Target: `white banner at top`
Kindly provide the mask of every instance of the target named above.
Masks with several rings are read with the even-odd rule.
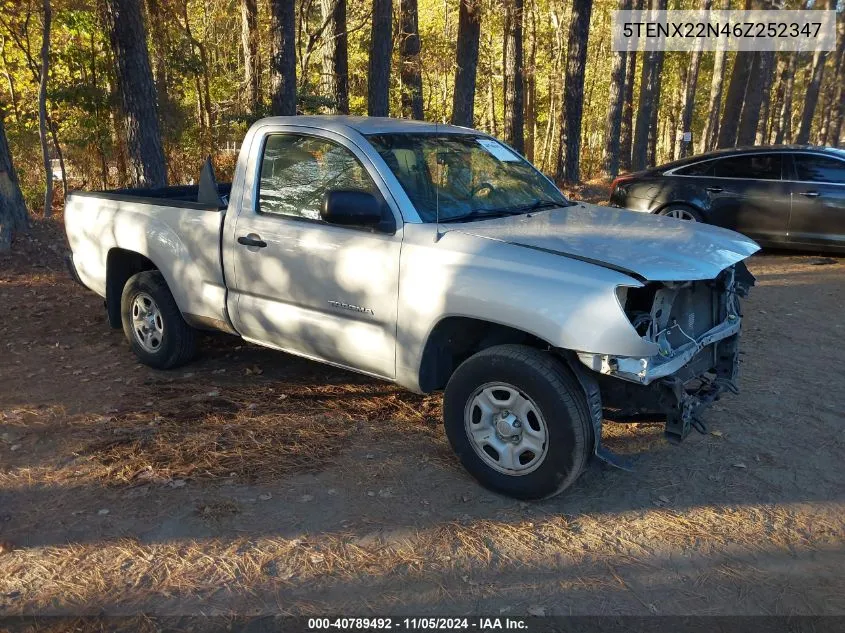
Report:
[[[640,11],[612,11],[612,50],[617,51],[692,51],[696,49],[706,51],[724,50],[743,51],[833,51],[836,47],[836,10],[644,10]]]

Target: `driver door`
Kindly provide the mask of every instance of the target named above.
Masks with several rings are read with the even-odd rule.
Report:
[[[359,189],[382,195],[353,146],[314,133],[271,132],[263,140],[253,199],[240,210],[234,230],[233,260],[234,278],[230,283],[230,312],[235,326],[245,339],[386,378],[395,377],[395,340],[398,280],[401,233],[387,234],[376,230],[328,224],[319,217],[324,194],[332,189]]]

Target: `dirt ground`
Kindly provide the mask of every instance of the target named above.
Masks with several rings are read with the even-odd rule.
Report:
[[[61,226],[42,221],[0,268],[0,614],[327,614],[845,614],[845,353],[845,259],[822,260],[810,255],[764,254],[750,262],[758,283],[746,305],[740,395],[725,398],[707,413],[708,435],[693,434],[681,447],[666,444],[659,425],[605,425],[606,445],[635,459],[636,471],[631,474],[594,464],[567,494],[541,503],[520,503],[486,491],[469,478],[453,458],[439,422],[440,396],[420,397],[381,382],[248,345],[230,336],[204,336],[198,361],[177,371],[158,372],[137,364],[120,332],[107,329],[100,299],[70,282],[63,268]]]

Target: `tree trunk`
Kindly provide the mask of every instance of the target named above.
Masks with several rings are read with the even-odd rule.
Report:
[[[775,124],[773,128],[773,136],[775,144],[781,144],[791,137],[792,98],[794,83],[794,77],[797,65],[797,61],[799,53],[792,53],[789,58],[782,77],[783,87],[783,93],[782,102],[778,113],[776,113]]]
[[[261,100],[261,68],[259,54],[258,11],[257,0],[241,0],[241,40],[244,63],[244,83],[246,90],[246,111],[251,114],[258,112]]]
[[[525,157],[533,163],[535,154],[535,145],[537,132],[536,128],[537,124],[536,119],[537,112],[536,103],[536,14],[536,0],[530,0],[531,32],[530,40],[531,44],[529,50],[527,64],[524,70],[524,85],[525,105],[524,109],[525,125]]]
[[[839,19],[837,39],[838,38],[836,71],[832,87],[832,105],[826,133],[826,144],[839,148],[843,129],[843,115],[845,115],[845,19]]]
[[[695,104],[695,96],[702,52],[697,46],[691,55],[690,62],[681,108],[680,125],[677,131],[680,137],[677,141],[676,158],[682,158],[689,155],[692,144],[692,139],[686,141],[682,134],[691,133],[691,126]]]
[[[166,119],[168,107],[168,64],[167,55],[168,21],[162,6],[162,0],[147,0],[146,4],[150,22],[151,40],[153,44],[151,58],[151,64],[158,102],[159,112],[162,120]]]
[[[547,92],[549,96],[549,105],[540,166],[542,171],[546,173],[552,171],[552,157],[553,143],[556,136],[556,127],[560,118],[557,112],[557,105],[558,97],[562,95],[562,89],[559,85],[560,69],[562,54],[562,36],[559,17],[555,9],[551,10],[551,21],[554,28],[554,44],[551,52],[552,60],[547,79]],[[554,159],[558,158],[555,153]]]
[[[64,158],[62,149],[58,139],[57,126],[54,120],[53,120],[48,116],[47,121],[50,131],[54,147],[56,151],[56,156],[59,163],[59,169],[62,186],[63,198],[66,199],[68,191],[67,179]]]
[[[656,51],[644,51],[642,65],[640,85],[639,105],[635,122],[632,148],[631,165],[632,170],[637,171],[645,168],[648,156],[648,148],[649,128],[652,120],[653,98],[655,87],[655,83],[659,80],[656,76]]]
[[[613,178],[618,174],[619,168],[620,140],[626,84],[626,77],[628,53],[624,51],[618,51],[613,53],[613,60],[610,79],[610,85],[609,104],[607,114],[607,123],[605,129],[605,139],[602,170],[605,177]],[[631,0],[619,0],[619,10],[626,11],[631,9]]]
[[[211,151],[213,142],[211,137],[212,132],[213,118],[210,93],[209,64],[205,44],[194,36],[190,23],[188,0],[184,0],[182,7],[182,16],[184,20],[184,31],[191,45],[191,54],[198,52],[200,61],[200,69],[195,71],[195,81],[198,104],[198,118],[201,130],[205,132],[203,139],[207,153]]]
[[[755,144],[762,145],[769,143],[770,133],[772,129],[774,120],[777,118],[775,114],[782,98],[782,86],[779,80],[782,76],[786,61],[783,57],[778,58],[777,54],[774,53],[772,63],[773,67],[772,72],[768,73],[768,83],[764,87],[763,101],[761,105],[760,118],[755,138]]]
[[[795,139],[795,143],[800,144],[804,144],[808,143],[813,120],[815,113],[824,72],[824,68],[827,54],[826,51],[815,51],[813,56],[812,69],[810,80],[806,88],[801,118],[798,132]]]
[[[531,44],[528,56],[528,62],[525,72],[524,90],[525,98],[525,157],[533,163],[535,155],[536,121],[536,0],[531,0]]]
[[[524,154],[524,88],[523,13],[524,5],[523,0],[507,0],[505,24],[505,39],[503,48],[504,58],[503,62],[504,74],[504,126],[505,140],[521,154]]]
[[[0,106],[0,253],[10,250],[12,240],[16,234],[27,232],[29,227],[28,215],[13,162],[5,130],[4,119],[5,113]]]
[[[651,110],[651,120],[648,133],[648,156],[647,165],[655,165],[657,162],[657,147],[659,116],[659,110],[662,88],[662,72],[664,63],[665,55],[664,51],[657,51],[656,66],[655,74],[656,78],[656,82],[653,95],[653,104]]]
[[[271,111],[273,115],[292,116],[297,114],[295,30],[295,0],[270,0],[270,5],[272,52],[272,58],[270,66],[271,96]]]
[[[764,100],[768,99],[774,67],[775,55],[774,51],[759,51],[755,53],[747,83],[746,92],[737,135],[737,145],[752,145],[755,141]]]
[[[348,67],[348,40],[346,16],[347,10],[347,0],[321,0],[323,18],[326,22],[326,28],[323,34],[322,65],[322,80],[323,94],[329,97],[333,102],[332,111],[343,114],[349,114]]]
[[[714,53],[714,65],[711,83],[710,97],[708,107],[708,113],[702,135],[702,143],[701,150],[702,152],[714,149],[718,136],[721,105],[726,59],[726,51],[721,50]]]
[[[720,127],[720,117],[722,97],[724,88],[724,78],[727,66],[727,51],[723,50],[714,51],[714,63],[711,81],[711,86],[707,117],[702,135],[701,152],[711,151],[716,148]],[[721,0],[720,10],[730,10],[731,0]]]
[[[726,50],[719,50],[714,52],[714,60],[707,114],[705,121],[700,148],[700,152],[711,151],[715,146],[719,128],[719,121],[726,63]],[[730,0],[723,0],[720,9],[725,10],[730,9]]]
[[[821,91],[822,97],[821,114],[821,118],[814,144],[824,146],[827,144],[827,136],[832,107],[831,98],[832,87],[829,86]]]
[[[843,147],[843,133],[845,126],[842,121],[845,119],[845,104],[842,103],[845,101],[845,91],[842,86],[845,86],[845,74],[842,67],[840,67],[839,79],[836,91],[836,100],[833,107],[827,133],[827,144],[833,147]]]
[[[461,126],[474,127],[474,107],[476,80],[478,62],[481,16],[481,0],[460,0],[458,34],[456,57],[456,66],[455,85],[453,97],[452,124]]]
[[[489,132],[494,136],[498,136],[498,123],[496,113],[495,89],[493,76],[491,74],[488,78],[488,85],[487,83],[488,91],[488,110],[487,110],[489,125]]]
[[[139,3],[134,0],[108,0],[108,14],[110,38],[116,64],[117,83],[126,117],[126,131],[131,177],[135,186],[162,187],[167,185],[166,168],[158,119],[157,98],[151,70],[146,42],[146,33]]]
[[[580,158],[581,122],[583,110],[585,69],[592,4],[592,0],[573,0],[570,22],[565,79],[562,102],[562,111],[561,132],[556,174],[557,180],[566,183],[577,183],[580,179],[579,166]]]
[[[487,112],[488,132],[497,137],[499,132],[496,108],[495,69],[493,66],[493,61],[491,58],[490,65],[487,74]],[[490,50],[493,50],[492,34],[491,32],[489,39]]]
[[[418,27],[418,13],[417,0],[400,0],[400,42],[399,46],[401,61],[400,75],[402,86],[402,91],[401,95],[403,116],[419,120],[424,119],[423,104],[423,86],[421,70],[421,44]]]
[[[680,127],[678,131],[683,133],[691,132],[691,126],[695,105],[695,96],[696,92],[702,53],[700,46],[696,46],[691,54],[681,108]],[[680,138],[677,145],[676,156],[680,158],[686,157],[689,153],[693,145],[692,140],[686,141]],[[703,0],[702,5],[702,10],[709,11],[711,7],[711,0]]]
[[[740,117],[745,99],[746,89],[756,53],[750,51],[737,51],[726,98],[718,135],[717,146],[721,148],[732,147],[736,145],[739,127]]]
[[[53,175],[48,142],[47,101],[47,87],[49,75],[50,38],[52,15],[50,0],[43,0],[43,18],[42,43],[40,57],[40,76],[38,105],[39,119],[39,132],[45,178],[44,217],[49,218],[52,214],[53,188]]]
[[[389,116],[389,94],[392,39],[392,0],[373,0],[372,30],[369,51],[368,80],[368,102],[367,107],[369,116]]]
[[[660,81],[659,68],[662,58],[658,51],[645,51],[643,55],[640,90],[639,103],[634,131],[631,164],[633,171],[644,169],[648,161],[650,129],[653,119],[654,112],[657,108],[656,99],[658,98]],[[666,10],[666,0],[652,0],[652,9],[659,10]]]
[[[824,73],[827,56],[827,51],[815,51],[813,56],[812,69],[809,82],[806,87],[802,113],[798,132],[795,139],[795,143],[800,144],[804,144],[808,143]],[[828,4],[827,9],[832,10],[836,9],[836,0],[828,0]]]
[[[782,54],[777,56],[777,64],[774,79],[774,93],[769,108],[769,124],[762,143],[773,143],[775,131],[778,123],[780,110],[783,103],[785,83],[786,83],[785,72],[788,65],[788,55]]]
[[[619,157],[619,168],[624,171],[630,171],[631,167],[632,142],[633,138],[633,106],[638,52],[632,49],[627,55],[622,116],[621,121]],[[643,0],[634,0],[633,9],[637,11],[642,11],[644,4]]]

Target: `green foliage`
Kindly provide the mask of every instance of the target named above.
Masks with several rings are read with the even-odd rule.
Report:
[[[232,153],[249,124],[268,112],[270,43],[268,0],[259,0],[258,36],[263,105],[251,112],[247,106],[239,0],[146,0],[147,42],[159,97],[160,119],[170,181],[183,182],[195,177],[204,156],[212,153],[219,164],[233,164]],[[102,3],[81,3],[76,0],[54,0],[48,108],[66,162],[70,186],[84,188],[116,187],[125,184],[125,152],[112,55],[100,10]],[[40,3],[29,0],[0,0],[0,102],[6,110],[7,132],[28,203],[37,208],[43,185],[37,121],[38,53],[41,42]],[[532,130],[535,140],[534,162],[552,172],[558,144],[566,47],[571,0],[525,0],[524,30],[525,66],[536,87],[536,110]],[[419,0],[424,109],[427,120],[448,121],[451,115],[459,0]],[[617,0],[596,0],[593,7],[588,48],[582,128],[582,178],[598,176],[604,143],[612,56],[609,24]],[[503,42],[504,0],[483,0],[483,12],[475,111],[477,128],[499,135],[503,134]],[[298,106],[302,113],[328,112],[335,105],[321,90],[323,17],[319,0],[297,0],[297,50]],[[365,114],[371,3],[349,1],[347,11],[350,109],[352,114]],[[665,57],[659,115],[658,162],[672,159],[689,54],[669,52]],[[714,54],[706,52],[702,57],[692,128],[694,141],[699,138],[706,117]],[[398,45],[394,47],[390,113],[401,115]],[[799,114],[810,58],[801,58],[796,75],[794,116]],[[698,0],[672,0],[669,7],[694,8]],[[830,54],[824,85],[836,81]],[[394,40],[398,29],[399,0],[394,0]]]

